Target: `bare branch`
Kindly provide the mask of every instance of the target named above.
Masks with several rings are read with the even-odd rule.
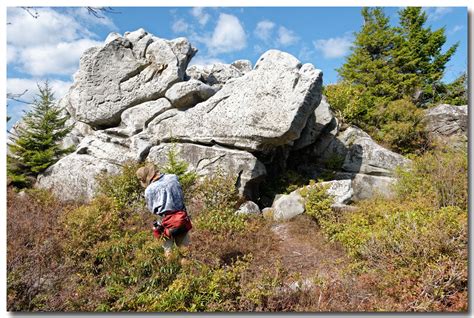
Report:
[[[109,13],[113,14],[117,14],[121,13],[117,11],[111,7],[86,7],[88,11],[88,13],[92,15],[97,18],[103,18],[105,17],[104,14],[108,14]]]
[[[24,10],[31,16],[36,19],[39,17],[39,14],[36,8],[32,7],[20,7]]]
[[[32,102],[29,102],[21,99],[21,97],[27,93],[28,92],[28,88],[27,90],[26,88],[24,92],[15,94],[16,93],[7,93],[7,99],[18,102],[26,104],[32,104]]]

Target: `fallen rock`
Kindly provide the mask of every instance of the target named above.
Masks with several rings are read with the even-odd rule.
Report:
[[[165,96],[171,103],[173,107],[180,108],[187,108],[192,107],[199,103],[208,99],[216,93],[217,89],[210,86],[200,81],[193,79],[185,82],[180,82],[175,84],[166,92]]]
[[[336,180],[318,183],[318,185],[329,187],[326,192],[329,195],[333,198],[335,204],[346,204],[351,202],[353,195],[352,180],[348,179],[342,180]]]
[[[257,204],[252,201],[247,201],[243,203],[236,212],[238,214],[260,214],[261,212]]]
[[[96,158],[90,155],[73,153],[61,159],[52,166],[47,169],[43,174],[38,177],[36,186],[43,188],[49,189],[59,198],[64,201],[69,201],[86,202],[91,200],[95,194],[97,187],[97,183],[94,178],[101,173],[115,174],[120,172],[121,167],[106,160]]]
[[[355,202],[363,200],[370,199],[374,197],[379,196],[386,198],[392,198],[395,193],[393,187],[396,181],[396,179],[392,177],[382,176],[374,176],[363,174],[356,174],[352,182],[353,193],[352,200]]]
[[[273,213],[273,217],[275,221],[284,221],[289,220],[300,214],[304,213],[305,210],[303,197],[302,197],[297,190],[289,194],[283,195],[276,200],[274,202],[272,206]]]
[[[321,97],[321,91],[322,73],[310,64],[303,65],[294,57],[289,54],[271,49],[261,57],[252,71],[227,83],[222,89],[209,99],[184,112],[180,112],[168,119],[160,119],[160,124],[150,125],[150,129],[159,142],[166,142],[172,140],[205,144],[218,144],[233,148],[237,148],[252,151],[267,151],[281,145],[289,145],[299,138],[309,116],[318,105]]]
[[[330,166],[336,170],[340,169],[347,172],[356,173],[362,173],[371,175],[388,176],[392,176],[397,166],[404,166],[408,164],[410,160],[377,144],[367,133],[356,127],[353,126],[348,128],[331,141],[319,156],[318,161],[325,166]],[[340,162],[340,167],[337,167],[338,163],[336,161]]]
[[[425,117],[426,127],[428,131],[434,135],[443,136],[451,136],[456,134],[463,135],[467,135],[468,125],[468,112],[467,105],[461,106],[454,106],[446,104],[442,104],[426,110]]]
[[[125,109],[164,96],[166,90],[174,84],[184,79],[184,71],[189,61],[196,51],[185,38],[181,38],[169,41],[154,37],[143,30],[139,30],[127,34],[123,37],[112,36],[104,46],[87,50],[81,58],[79,71],[74,75],[74,83],[67,96],[68,111],[76,119],[97,128],[117,126],[120,122],[120,116]]]
[[[258,186],[266,172],[265,166],[253,155],[244,151],[215,146],[210,147],[208,146],[184,143],[180,144],[163,143],[151,148],[146,159],[160,166],[166,165],[168,161],[168,153],[172,150],[174,150],[178,159],[186,161],[189,165],[188,169],[193,171],[202,176],[215,174],[219,171],[226,172],[233,176],[237,177],[237,187],[241,195],[252,198],[258,188]]]

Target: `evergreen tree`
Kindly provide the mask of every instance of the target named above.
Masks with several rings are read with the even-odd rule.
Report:
[[[447,84],[442,87],[443,91],[438,97],[437,101],[441,103],[445,103],[459,106],[468,104],[467,72],[465,72],[462,74],[451,83]]]
[[[446,43],[445,29],[443,28],[433,31],[428,27],[424,26],[427,20],[427,14],[419,7],[407,7],[399,11],[400,27],[395,28],[397,35],[397,44],[393,52],[393,56],[396,62],[397,70],[400,74],[401,89],[400,93],[413,96],[413,101],[419,106],[425,106],[436,101],[438,95],[442,92],[443,88],[441,81],[444,74],[445,66],[457,49],[458,43],[448,48],[446,52],[442,53],[442,46]]]
[[[8,174],[11,184],[19,187],[23,187],[31,185],[31,181],[40,173],[53,164],[63,155],[71,152],[72,148],[63,149],[59,142],[71,131],[72,127],[65,127],[67,117],[62,115],[62,110],[57,107],[54,102],[54,96],[47,82],[43,86],[38,85],[39,93],[35,99],[31,110],[25,114],[22,120],[22,124],[15,127],[15,134],[11,136],[12,143],[8,145],[9,151],[7,168]]]

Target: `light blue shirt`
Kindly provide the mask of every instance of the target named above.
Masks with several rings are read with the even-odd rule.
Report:
[[[151,212],[160,216],[169,211],[174,211],[185,210],[183,192],[177,176],[173,174],[162,174],[159,179],[151,183],[145,190],[145,198],[148,208]]]

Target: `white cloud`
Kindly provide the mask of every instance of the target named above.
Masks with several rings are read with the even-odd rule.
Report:
[[[20,68],[25,72],[34,76],[42,76],[48,74],[70,75],[76,71],[78,67],[80,58],[84,51],[91,47],[100,45],[103,43],[88,39],[82,39],[72,42],[61,42],[56,44],[26,48],[19,54],[20,58]]]
[[[191,13],[198,21],[201,26],[205,26],[209,20],[210,19],[210,15],[209,14],[205,12],[205,8],[203,7],[194,7],[193,9],[192,7]]]
[[[182,33],[187,32],[189,28],[189,24],[185,21],[183,19],[179,19],[174,22],[172,26],[172,29],[174,33]]]
[[[196,56],[195,58],[194,56],[189,65],[189,66],[196,65],[204,66],[219,63],[225,63],[224,61],[218,58],[207,56]]]
[[[464,28],[462,25],[455,25],[451,31],[450,30],[450,34],[453,34],[460,31]]]
[[[436,7],[434,8],[428,8],[425,10],[428,14],[430,20],[435,21],[440,19],[451,12],[452,12],[453,9],[449,7]]]
[[[345,56],[350,50],[352,44],[352,40],[348,35],[343,37],[339,37],[326,39],[319,39],[313,42],[315,49],[322,52],[324,57],[329,59],[334,58],[339,58]]]
[[[275,27],[275,23],[271,21],[267,20],[263,20],[259,22],[258,23],[255,30],[254,31],[255,36],[260,39],[266,42],[266,41],[270,40],[272,31]]]
[[[108,17],[96,18],[87,13],[87,8],[70,8],[59,11],[51,8],[37,8],[38,16],[37,20],[28,13],[20,8],[8,8],[8,20],[11,24],[7,25],[7,63],[11,66],[17,67],[24,72],[33,76],[58,75],[71,75],[77,69],[80,56],[87,48],[101,44],[97,40],[97,36],[87,28],[94,25],[104,26],[110,29],[116,27]]]
[[[283,46],[288,46],[296,43],[299,39],[293,31],[286,28],[282,26],[280,26],[278,30],[278,40],[277,38],[278,44],[279,44]]]
[[[11,63],[15,61],[17,57],[17,50],[14,46],[10,45],[7,45],[7,64]]]
[[[39,16],[36,20],[24,10],[17,8],[8,8],[8,20],[11,24],[7,26],[7,43],[17,47],[27,47],[39,45],[53,44],[64,41],[73,41],[90,32],[84,30],[76,20],[71,16],[61,14],[52,9],[38,9]]]
[[[309,48],[305,45],[303,45],[303,46],[298,54],[298,57],[302,62],[309,61],[312,59],[315,52]]]
[[[246,34],[242,25],[237,17],[229,14],[221,13],[218,20],[217,24],[212,35],[207,44],[210,54],[215,55],[221,53],[227,53],[231,52],[238,51],[246,47]]]

